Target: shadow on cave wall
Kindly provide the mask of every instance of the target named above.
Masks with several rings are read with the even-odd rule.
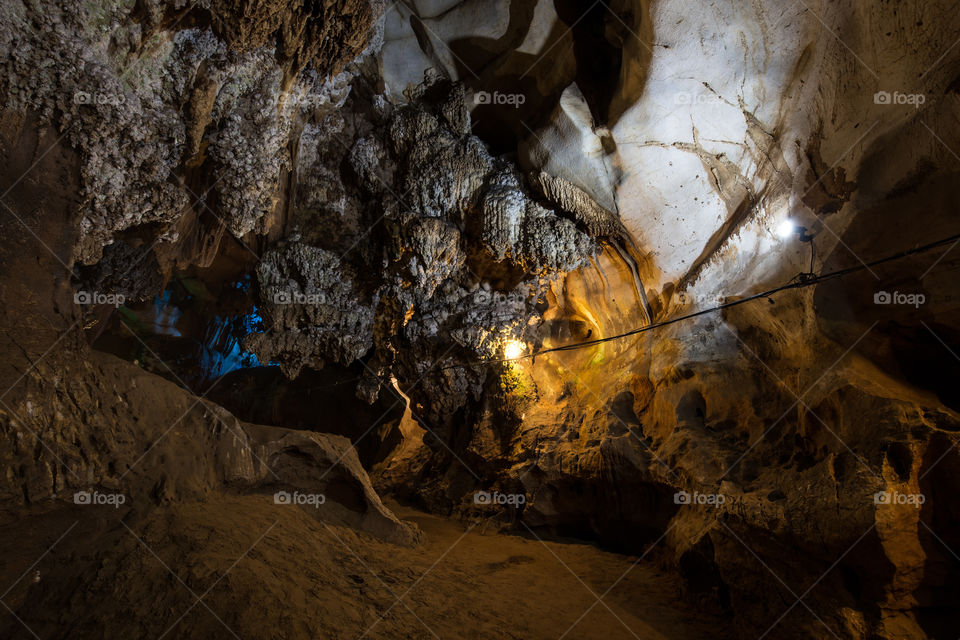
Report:
[[[934,640],[954,640],[957,636],[957,618],[956,605],[960,600],[960,560],[954,550],[960,549],[960,503],[956,498],[960,491],[960,453],[957,449],[957,437],[938,432],[931,439],[920,466],[920,491],[927,498],[922,509],[918,529],[919,539],[926,557],[921,584],[916,593],[918,601],[917,618],[927,635]]]
[[[628,26],[637,20],[629,10],[616,8],[616,3],[596,3],[583,14],[584,5],[573,0],[554,0],[553,5],[558,17],[538,54],[521,53],[514,50],[521,45],[532,25],[535,3],[517,1],[511,2],[509,24],[503,35],[497,39],[470,37],[453,40],[448,45],[455,61],[459,78],[475,92],[522,95],[522,104],[510,105],[478,102],[473,109],[473,132],[487,143],[495,154],[511,153],[516,150],[518,142],[528,136],[549,116],[564,89],[575,81],[582,93],[598,126],[614,126],[623,106],[614,103],[622,88],[624,42],[635,36],[635,30]],[[644,76],[644,70],[630,69],[631,84]],[[422,44],[430,42],[424,33],[417,37]],[[629,89],[632,94],[643,90],[641,85]]]
[[[134,247],[128,239],[109,245],[100,264],[77,269],[78,288],[93,291],[113,290],[126,291],[129,297],[121,306],[99,305],[90,312],[100,321],[91,324],[86,336],[92,347],[132,362],[218,404],[245,422],[347,436],[356,446],[361,463],[368,469],[387,455],[398,439],[396,429],[406,404],[404,400],[384,389],[372,405],[356,397],[355,388],[365,369],[359,361],[347,367],[330,362],[320,371],[305,367],[295,379],[290,381],[274,363],[261,362],[243,346],[244,337],[264,327],[256,302],[252,254],[235,239],[222,243],[216,257],[207,268],[194,267],[171,274],[165,284],[152,251],[145,256],[143,242]],[[123,267],[135,260],[143,267],[131,272]],[[124,282],[113,282],[117,273],[125,274]]]
[[[947,407],[960,411],[960,390],[954,382],[960,378],[960,333],[954,328],[960,325],[960,281],[953,275],[960,267],[960,254],[949,247],[872,267],[839,279],[822,282],[815,288],[814,301],[818,323],[825,334],[846,347],[863,338],[855,350],[889,374],[915,388],[932,390]],[[960,231],[956,216],[950,213],[960,208],[960,196],[955,188],[957,173],[917,179],[910,188],[894,188],[886,199],[861,212],[842,234],[840,243],[824,261],[820,270],[827,272],[856,266],[953,235]],[[921,296],[908,303],[893,298],[897,296]]]

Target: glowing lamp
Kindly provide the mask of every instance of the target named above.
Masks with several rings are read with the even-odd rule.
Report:
[[[792,219],[786,219],[777,227],[777,235],[783,239],[787,239],[798,232],[799,227]]]
[[[788,218],[781,223],[777,229],[777,233],[781,239],[786,240],[796,234],[801,242],[810,243],[810,263],[808,272],[800,274],[801,279],[811,282],[815,280],[814,268],[815,262],[815,250],[814,239],[816,234],[808,233],[807,227],[798,224],[793,220]]]
[[[520,358],[524,355],[525,347],[524,343],[518,340],[510,339],[504,344],[503,353],[505,358],[511,360]]]

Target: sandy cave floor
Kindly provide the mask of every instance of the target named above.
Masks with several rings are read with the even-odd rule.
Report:
[[[730,637],[728,625],[681,602],[677,579],[646,560],[605,552],[580,542],[542,542],[533,538],[480,532],[485,527],[449,520],[392,504],[400,516],[418,523],[425,534],[422,544],[412,549],[397,547],[344,527],[318,522],[300,507],[273,504],[270,495],[227,496],[215,502],[167,505],[141,515],[131,509],[67,505],[36,512],[27,519],[0,524],[0,579],[11,588],[0,599],[17,614],[3,612],[0,637],[19,638],[53,638],[468,638],[685,639]],[[600,605],[596,599],[615,583]]]

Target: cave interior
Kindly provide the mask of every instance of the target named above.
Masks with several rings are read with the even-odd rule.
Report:
[[[508,0],[6,0],[0,10],[0,156],[0,460],[0,638],[306,638],[954,640],[960,636],[960,111],[960,18],[953,0],[866,1]]]

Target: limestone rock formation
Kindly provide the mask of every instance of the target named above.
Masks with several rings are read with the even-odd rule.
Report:
[[[348,364],[373,349],[380,366],[365,384],[380,388],[396,372],[406,378],[437,377],[431,383],[448,387],[437,414],[444,424],[464,405],[466,392],[478,394],[488,373],[481,369],[452,378],[430,366],[497,355],[506,336],[524,337],[537,322],[537,301],[556,274],[584,265],[597,248],[583,224],[579,229],[574,212],[546,208],[532,198],[518,169],[507,161],[494,159],[480,140],[471,134],[463,87],[430,76],[418,90],[418,101],[386,111],[354,114],[349,124],[337,112],[308,130],[310,147],[301,149],[300,170],[306,178],[305,208],[293,213],[300,240],[269,250],[257,270],[267,329],[248,338],[248,344],[262,361],[279,361],[293,377],[305,363],[319,369],[326,359]],[[325,209],[340,222],[332,234],[318,234],[312,219]],[[366,202],[375,202],[384,210],[376,217],[365,212]],[[344,132],[358,136],[352,144],[343,140]],[[434,394],[428,402],[440,403],[440,397]]]
[[[360,295],[346,266],[332,252],[298,243],[292,243],[281,248],[271,249],[258,265],[257,274],[262,294],[268,302],[266,320],[270,330],[265,334],[255,334],[248,339],[251,348],[263,362],[280,361],[287,375],[294,378],[305,364],[322,369],[324,356],[342,364],[350,364],[368,351],[372,343],[375,299],[366,305],[359,300]]]
[[[4,6],[0,45],[6,54],[0,89],[8,110],[32,109],[58,126],[62,138],[81,150],[83,158],[83,235],[75,254],[82,263],[95,263],[116,233],[144,225],[155,225],[154,241],[174,242],[189,229],[183,219],[201,216],[239,236],[253,230],[275,205],[282,169],[290,164],[288,147],[298,113],[330,102],[332,85],[325,81],[362,53],[372,34],[377,7],[363,0],[334,3],[323,9],[291,9],[291,3],[262,2],[246,5],[218,1],[187,8],[148,1],[134,20],[134,4],[14,3]],[[223,203],[219,215],[209,207],[210,191]],[[212,17],[213,30],[199,27],[205,11]],[[310,63],[312,73],[296,74]],[[198,179],[200,166],[209,170]]]
[[[534,171],[572,184],[589,196],[599,207],[608,211],[617,211],[614,189],[616,180],[614,167],[609,166],[609,151],[604,145],[602,134],[608,141],[608,146],[612,141],[608,131],[597,132],[590,110],[583,95],[575,83],[562,93],[559,102],[547,125],[537,132],[533,132],[521,147],[524,162]]]
[[[73,501],[76,492],[113,492],[124,497],[125,505],[149,509],[149,505],[212,499],[224,492],[254,493],[299,492],[305,495],[323,495],[323,516],[341,521],[394,542],[409,544],[416,541],[416,528],[401,522],[381,503],[348,440],[338,436],[245,424],[221,408],[198,398],[110,356],[89,353],[86,363],[61,361],[55,376],[46,364],[30,373],[27,414],[3,412],[2,456],[8,472],[2,489],[4,503],[44,504],[53,501]],[[148,414],[151,419],[141,428],[131,427]],[[43,443],[36,459],[34,447],[38,441]]]
[[[949,628],[943,607],[955,569],[945,569],[955,535],[941,530],[948,506],[886,504],[874,496],[927,496],[922,485],[956,463],[950,434],[958,428],[954,397],[930,370],[955,371],[955,293],[936,272],[953,268],[955,257],[931,253],[898,266],[875,267],[808,291],[706,317],[641,337],[521,363],[514,373],[535,396],[506,428],[489,408],[474,416],[456,460],[438,451],[461,480],[483,488],[523,486],[528,499],[522,517],[529,523],[558,528],[577,527],[627,547],[664,538],[689,577],[689,591],[728,601],[746,634],[770,629],[778,637],[940,637]],[[938,186],[955,172],[950,121],[956,114],[952,87],[956,52],[947,3],[872,7],[869,22],[851,18],[868,7],[725,3],[700,10],[680,1],[614,4],[604,13],[605,37],[623,46],[619,78],[609,102],[598,104],[596,91],[566,92],[539,129],[509,103],[484,105],[485,96],[506,92],[535,62],[509,67],[502,49],[495,61],[461,58],[444,69],[482,97],[473,111],[528,125],[519,150],[531,167],[533,189],[599,236],[623,228],[639,254],[604,254],[591,269],[568,274],[539,325],[548,345],[612,335],[641,325],[645,298],[655,319],[695,312],[790,280],[808,268],[811,250],[817,272],[850,267],[955,233],[945,214],[954,199]],[[471,511],[470,491],[456,491],[457,482],[423,484],[420,493],[433,504]],[[893,290],[922,294],[926,306],[900,308],[875,305]],[[675,504],[674,492],[728,497],[722,507]],[[459,42],[434,28],[425,55],[446,49],[456,60]],[[816,236],[815,246],[775,233],[787,218]],[[525,17],[518,22],[532,40],[543,25]],[[568,20],[576,64],[586,70],[590,62],[575,53],[578,35]],[[551,61],[571,54],[558,39]],[[917,388],[938,389],[936,397],[914,395]],[[541,99],[534,91],[520,92],[531,104]],[[854,602],[875,602],[873,614]],[[924,345],[911,356],[909,341]]]
[[[327,521],[410,546],[421,540],[417,528],[399,520],[377,495],[388,493],[445,516],[509,527],[523,535],[576,537],[659,562],[682,577],[685,600],[721,612],[744,638],[955,638],[960,577],[958,491],[960,256],[951,241],[930,252],[904,253],[957,234],[957,31],[954,5],[946,0],[828,2],[632,0],[606,2],[449,0],[292,2],[288,0],[88,3],[14,0],[0,7],[0,141],[6,162],[0,172],[0,317],[6,366],[0,369],[0,454],[6,470],[0,493],[5,514],[66,513],[72,492],[93,489],[129,496],[135,513],[157,528],[165,508],[193,523],[192,507],[284,492],[322,493],[329,502],[305,510],[329,543]],[[202,370],[203,391],[186,385],[204,365],[184,350],[168,365],[143,337],[137,319],[167,308],[171,280],[190,282],[180,304],[197,307],[166,335],[206,348],[203,326],[236,327],[231,355],[298,379],[285,389],[317,415],[317,424],[294,430],[250,424],[204,398],[221,379]],[[304,379],[324,367],[344,373],[337,383],[392,417],[333,436]],[[129,305],[87,304],[86,291],[124,297]],[[209,294],[204,279],[236,291],[228,301]],[[50,603],[86,603],[79,595],[50,591]],[[134,344],[129,363],[101,353]],[[729,306],[784,283],[803,285]],[[143,363],[160,361],[164,382]]]

